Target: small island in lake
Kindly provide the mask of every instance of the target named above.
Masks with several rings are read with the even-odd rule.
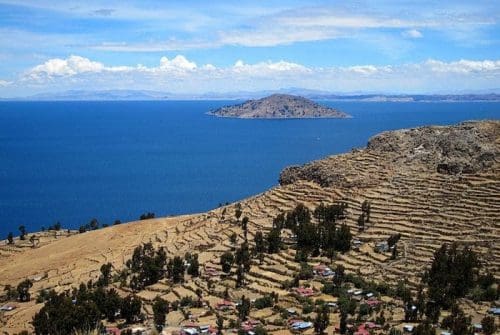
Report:
[[[351,116],[336,109],[321,105],[308,99],[298,96],[283,94],[274,94],[264,98],[256,100],[249,100],[241,104],[230,106],[224,106],[208,114],[220,117],[247,118],[281,119],[298,118],[349,118]]]

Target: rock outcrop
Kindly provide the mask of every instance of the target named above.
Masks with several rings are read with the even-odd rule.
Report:
[[[256,100],[250,100],[238,105],[222,107],[208,114],[222,117],[245,118],[281,119],[294,118],[346,118],[351,116],[332,108],[324,106],[302,97],[283,94],[275,94],[268,97]]]
[[[358,150],[348,154],[331,157],[301,166],[294,166],[284,169],[280,176],[280,185],[290,184],[298,180],[312,181],[324,186],[355,186],[370,185],[382,179],[387,180],[396,169],[404,169],[430,173],[436,172],[455,175],[475,173],[491,168],[499,159],[500,121],[490,121],[488,122],[466,122],[453,126],[432,126],[384,132],[373,137],[369,141],[366,149]],[[356,163],[365,154],[379,157],[373,164],[386,172],[383,176],[379,174],[365,175],[356,173]]]

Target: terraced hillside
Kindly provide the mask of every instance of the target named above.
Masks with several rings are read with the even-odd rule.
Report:
[[[433,252],[445,242],[457,242],[469,245],[481,255],[481,261],[500,280],[500,168],[499,159],[500,137],[500,121],[461,124],[453,127],[428,127],[382,134],[370,140],[367,148],[313,162],[303,167],[292,167],[282,172],[280,179],[281,185],[241,202],[242,217],[249,217],[248,239],[252,245],[256,231],[268,232],[277,214],[290,210],[300,202],[312,209],[321,203],[347,202],[348,206],[345,221],[359,242],[357,249],[335,257],[332,267],[341,263],[350,272],[359,274],[366,278],[395,284],[398,280],[405,279],[415,286],[422,271],[430,262]],[[279,253],[266,255],[261,262],[254,259],[244,288],[235,289],[235,275],[222,280],[212,275],[208,269],[220,270],[219,259],[222,253],[235,248],[229,237],[234,233],[238,234],[237,244],[243,240],[243,231],[235,218],[236,205],[232,204],[206,213],[139,221],[84,233],[48,239],[34,247],[17,241],[14,246],[0,245],[0,287],[16,284],[27,278],[34,279],[33,296],[42,289],[65,290],[98,277],[100,266],[111,261],[115,270],[121,270],[135,247],[146,242],[165,247],[168,256],[183,255],[187,252],[199,254],[202,278],[188,279],[184,284],[173,285],[164,280],[139,292],[138,296],[146,302],[145,313],[151,314],[150,302],[158,295],[170,301],[189,295],[196,296],[196,290],[201,289],[204,299],[214,306],[220,299],[227,287],[233,300],[245,295],[253,299],[275,291],[279,294],[281,307],[300,309],[300,304],[281,284],[291,279],[301,266],[294,260],[295,252],[292,247]],[[3,329],[11,334],[30,327],[31,317],[43,306],[33,301],[19,304],[16,310],[2,314]],[[399,256],[392,260],[389,252],[374,252],[375,244],[395,233],[401,233]],[[280,316],[273,310],[252,311],[251,316],[269,324],[268,330],[283,330],[287,327],[272,322]],[[358,230],[358,219],[365,201],[370,202],[370,219],[363,232]],[[182,315],[169,313],[169,325],[174,326],[187,322]],[[400,319],[401,310],[394,309],[387,318],[396,324]],[[200,322],[215,324],[215,316],[200,316]],[[328,259],[311,259],[311,264],[330,263]],[[484,314],[485,307],[472,306],[478,314]],[[332,324],[338,323],[338,314],[332,314]],[[124,295],[128,289],[116,286]],[[312,281],[312,287],[321,285]]]

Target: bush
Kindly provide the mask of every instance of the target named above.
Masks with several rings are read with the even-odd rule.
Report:
[[[256,299],[254,303],[254,307],[258,309],[263,309],[268,307],[272,307],[274,303],[274,298],[269,295],[264,295],[266,296]]]

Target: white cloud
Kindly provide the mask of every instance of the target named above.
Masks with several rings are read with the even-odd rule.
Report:
[[[259,90],[298,87],[337,91],[368,91],[417,92],[439,90],[482,88],[497,87],[500,74],[500,60],[460,60],[449,62],[432,59],[423,62],[398,65],[382,65],[366,64],[343,67],[310,67],[300,64],[283,60],[258,62],[250,64],[238,59],[232,66],[218,67],[211,64],[198,64],[181,55],[171,58],[161,57],[157,66],[146,66],[139,64],[135,66],[107,66],[100,62],[74,55],[64,59],[51,59],[29,70],[20,78],[11,83],[0,80],[0,86],[8,84],[9,89],[32,90],[37,87],[56,90],[73,89],[86,89],[90,83],[93,89],[144,89],[161,90],[182,93],[217,91]]]
[[[29,71],[30,75],[37,77],[44,75],[49,77],[56,76],[71,76],[87,72],[100,72],[105,68],[103,64],[98,62],[92,61],[87,58],[73,55],[66,59],[58,59],[60,58],[51,59],[42,64],[38,65],[34,67]]]
[[[410,29],[402,32],[402,36],[406,38],[410,38],[415,39],[422,38],[423,36],[423,34],[418,30],[414,29]]]
[[[267,76],[280,73],[283,74],[290,74],[309,73],[310,69],[302,65],[296,63],[288,62],[282,60],[277,62],[261,62],[254,64],[245,64],[242,60],[238,60],[231,69],[225,71],[233,72],[237,74],[242,74],[252,76]]]
[[[451,62],[445,62],[431,59],[425,62],[425,66],[429,67],[433,72],[444,73],[457,73],[462,74],[477,73],[481,73],[500,74],[500,61],[486,60],[480,61],[466,60],[462,60]]]
[[[0,87],[5,87],[10,85],[11,83],[12,85],[12,82],[4,80],[1,80],[0,78]]]
[[[161,57],[160,62],[160,69],[163,70],[173,70],[171,69],[180,70],[195,70],[197,67],[196,63],[187,60],[184,56],[180,55],[178,55],[171,60],[170,60],[166,57]]]
[[[377,66],[369,65],[363,65],[359,66],[352,66],[345,69],[347,70],[356,73],[364,75],[370,75],[379,72],[379,68],[375,67]]]

